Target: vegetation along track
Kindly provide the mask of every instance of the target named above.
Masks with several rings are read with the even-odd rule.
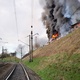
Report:
[[[16,65],[12,70],[10,74],[9,74],[5,80],[30,80],[26,71],[23,65],[21,64],[16,64]]]

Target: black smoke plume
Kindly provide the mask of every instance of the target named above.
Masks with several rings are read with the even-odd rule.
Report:
[[[46,27],[46,33],[48,34],[48,38],[51,39],[52,36],[55,32],[56,30],[58,32],[61,37],[62,37],[69,33],[71,29],[71,25],[72,25],[78,22],[79,20],[80,22],[80,0],[46,0],[42,0],[42,3],[44,1],[44,7],[43,5],[44,12],[42,14],[42,19],[43,23]]]

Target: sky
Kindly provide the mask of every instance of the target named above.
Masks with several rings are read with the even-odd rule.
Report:
[[[33,3],[33,23],[31,22],[32,20],[31,15],[32,15],[31,11],[32,13],[31,8],[31,1],[33,0],[15,0],[15,7],[14,4],[14,0],[0,0],[0,38],[2,38],[2,40],[0,40],[0,51],[1,53],[1,48],[3,45],[5,49],[6,47],[8,50],[8,52],[14,52],[19,44],[25,45],[19,41],[17,40],[20,40],[28,44],[29,43],[28,39],[29,41],[28,37],[25,36],[28,36],[30,34],[31,30],[31,25],[33,25],[33,34],[38,33],[40,34],[37,36],[38,38],[38,42],[40,42],[40,44],[44,44],[48,41],[47,40],[46,30],[43,24],[42,23],[41,18],[41,14],[43,11],[43,10],[40,4],[39,0],[34,0]],[[26,46],[26,52],[28,52],[28,46]],[[16,18],[15,16],[16,14]],[[9,43],[6,43],[7,42]]]

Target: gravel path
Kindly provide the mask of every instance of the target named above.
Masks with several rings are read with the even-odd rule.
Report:
[[[22,68],[20,64],[17,64],[17,66],[14,72],[10,78],[9,80],[27,80],[24,73]]]
[[[9,70],[14,66],[11,64],[4,64],[0,65],[0,80],[4,80],[6,76],[7,73],[8,75]]]

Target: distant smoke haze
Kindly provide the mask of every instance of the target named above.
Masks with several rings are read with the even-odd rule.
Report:
[[[80,3],[80,0],[78,0],[79,1]]]
[[[79,4],[80,0],[40,0],[45,3],[43,5],[44,12],[42,14],[42,19],[43,23],[46,27],[46,31],[47,29],[46,33],[48,34],[48,38],[50,39],[54,33],[55,30],[58,31],[58,32],[61,36],[62,37],[69,33],[71,29],[71,25],[72,25],[80,21],[80,2]]]

